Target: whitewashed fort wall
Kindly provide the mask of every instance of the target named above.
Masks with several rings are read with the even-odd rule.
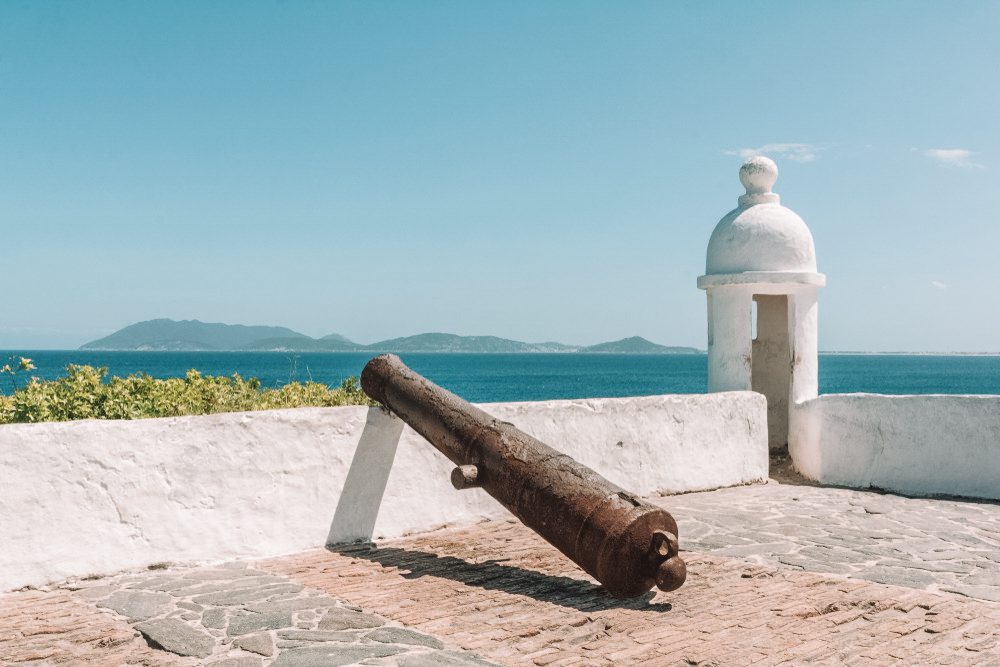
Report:
[[[506,510],[480,490],[455,491],[448,482],[452,464],[403,423],[378,409],[346,407],[297,409],[129,421],[87,421],[0,426],[0,591],[93,573],[106,573],[163,561],[205,561],[278,555],[334,542],[386,537],[506,516]],[[765,397],[748,391],[711,394],[488,404],[481,407],[591,467],[615,483],[637,494],[672,493],[765,481],[769,472]]]
[[[913,495],[947,495],[1000,500],[1000,396],[976,395],[917,395],[827,394],[794,405],[790,417],[789,451],[797,470],[807,477],[823,483],[858,488],[877,488]]]

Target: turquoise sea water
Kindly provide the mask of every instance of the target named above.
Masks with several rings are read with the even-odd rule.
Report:
[[[409,354],[400,356],[416,371],[469,400],[478,402],[649,395],[667,393],[698,393],[706,391],[707,356],[698,355],[495,354]],[[358,375],[371,354],[363,353],[124,352],[0,350],[0,360],[15,355],[32,357],[38,368],[31,374],[47,380],[60,376],[68,363],[107,366],[114,376],[142,372],[161,378],[182,376],[193,367],[205,374],[259,377],[265,386],[279,386],[293,380],[313,380],[337,386],[346,376]],[[1000,356],[820,355],[820,393],[870,392],[892,394],[920,393],[973,394],[1000,394]],[[7,378],[0,378],[0,393],[11,391]]]

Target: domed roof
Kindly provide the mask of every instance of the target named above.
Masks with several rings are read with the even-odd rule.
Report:
[[[779,196],[770,191],[778,176],[777,166],[769,158],[758,156],[747,160],[740,169],[740,179],[747,192],[739,198],[739,206],[722,218],[712,233],[707,250],[706,275],[731,274],[750,272],[816,272],[817,268],[814,242],[810,231],[804,221],[793,211],[781,205]]]

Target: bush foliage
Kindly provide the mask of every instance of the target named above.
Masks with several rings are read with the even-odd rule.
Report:
[[[354,377],[347,378],[337,389],[315,382],[291,383],[277,389],[263,388],[257,378],[205,376],[193,369],[183,378],[155,379],[145,373],[107,379],[107,369],[81,365],[68,365],[66,376],[52,381],[43,381],[33,378],[10,395],[0,395],[0,424],[88,419],[134,419],[299,407],[318,407],[373,404],[362,391]]]

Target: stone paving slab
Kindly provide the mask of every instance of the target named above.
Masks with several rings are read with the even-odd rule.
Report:
[[[508,665],[647,665],[838,664],[929,664],[1000,665],[1000,604],[856,579],[759,564],[709,554],[685,552],[689,570],[688,582],[675,593],[655,593],[633,600],[616,600],[535,534],[514,522],[490,522],[466,529],[453,529],[370,545],[346,546],[337,551],[320,550],[260,563],[257,567],[326,591],[451,644]]]
[[[448,664],[460,666],[491,665],[469,652],[448,650],[438,638],[410,629],[281,576],[249,568],[246,563],[231,563],[221,567],[181,567],[66,582],[56,587],[0,596],[0,664],[23,665],[77,664],[210,665],[217,667],[303,667],[357,664],[384,665]]]
[[[712,491],[647,499],[669,510],[677,518],[683,548],[739,558],[761,564],[831,574],[920,589],[953,593],[1000,603],[1000,504],[991,502],[912,498],[866,491],[771,483],[764,485],[731,488]]]

